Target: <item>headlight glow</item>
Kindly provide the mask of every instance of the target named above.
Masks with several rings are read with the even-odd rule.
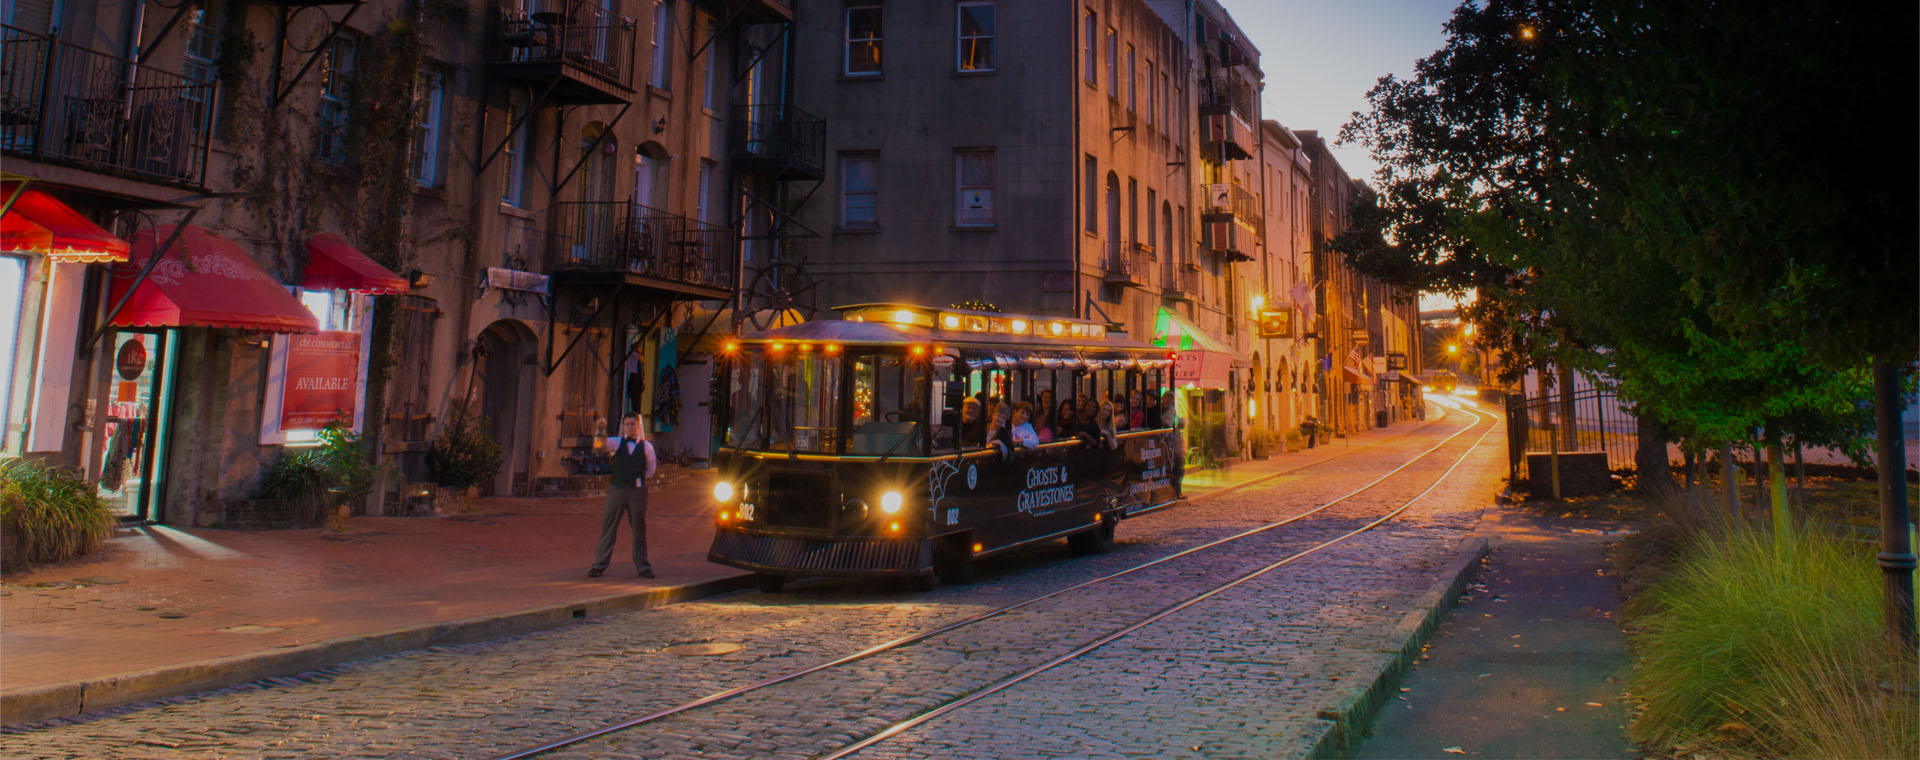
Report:
[[[713,495],[716,501],[723,503],[730,502],[734,496],[734,487],[729,481],[719,481],[714,484]]]
[[[882,511],[887,514],[894,514],[899,512],[902,507],[903,501],[902,495],[897,491],[887,491],[881,498],[880,502]]]

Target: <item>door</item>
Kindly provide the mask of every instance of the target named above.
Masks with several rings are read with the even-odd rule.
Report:
[[[479,484],[483,495],[515,495],[528,489],[531,410],[537,360],[535,354],[537,340],[529,328],[516,320],[501,320],[488,327],[478,338],[478,363],[474,370],[481,413],[486,422],[488,434],[500,447],[501,471],[493,480]]]
[[[168,330],[113,330],[101,341],[109,352],[100,363],[95,385],[89,469],[99,494],[121,518],[139,520],[158,519],[164,469],[164,446],[171,402],[173,334]]]

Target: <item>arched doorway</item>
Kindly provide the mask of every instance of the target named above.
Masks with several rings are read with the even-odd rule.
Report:
[[[538,341],[532,330],[518,319],[502,319],[488,326],[476,339],[474,350],[473,388],[468,395],[479,404],[476,411],[486,419],[488,433],[501,447],[502,470],[491,483],[481,483],[482,495],[512,495],[526,490],[530,465],[528,451],[532,433],[532,408]]]

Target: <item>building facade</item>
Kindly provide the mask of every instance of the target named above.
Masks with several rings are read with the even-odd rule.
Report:
[[[122,250],[64,248],[9,234],[0,286],[22,305],[6,392],[5,452],[79,466],[133,518],[188,524],[229,524],[285,449],[306,444],[333,417],[362,432],[389,473],[372,508],[391,509],[429,478],[426,449],[451,421],[474,418],[502,448],[502,473],[481,490],[499,495],[571,492],[595,487],[601,466],[586,450],[625,411],[646,413],[664,451],[693,458],[707,451],[701,336],[729,331],[740,276],[779,256],[765,219],[797,210],[787,186],[819,175],[820,122],[791,103],[791,8],[774,0],[523,0],[478,6],[405,2],[178,5],[28,0],[10,4],[3,43],[8,230],[25,226],[28,201],[57,200]]]

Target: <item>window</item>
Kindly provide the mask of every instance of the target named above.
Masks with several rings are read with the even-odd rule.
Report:
[[[520,207],[524,204],[523,188],[525,173],[526,152],[530,124],[516,126],[526,113],[528,107],[526,97],[522,92],[509,92],[504,124],[513,133],[503,149],[506,172],[501,200],[504,204]]]
[[[1084,32],[1083,38],[1084,56],[1083,74],[1087,83],[1097,85],[1097,35],[1098,31],[1097,14],[1090,9],[1085,11],[1083,20]]]
[[[711,185],[714,163],[709,160],[702,160],[699,167],[695,215],[696,219],[703,224],[713,224],[709,214],[711,205],[709,199],[711,195]]]
[[[958,60],[957,67],[959,71],[990,71],[995,69],[995,5],[991,2],[962,2],[957,9]]]
[[[1136,179],[1129,178],[1127,182],[1127,240],[1131,242],[1138,242],[1138,184]]]
[[[665,89],[669,88],[673,18],[672,4],[667,0],[659,0],[655,5],[651,68],[649,83],[653,86]]]
[[[437,184],[438,158],[440,139],[441,109],[444,92],[444,77],[440,72],[429,69],[422,69],[417,72],[413,101],[413,117],[409,150],[410,174],[419,186],[432,187]]]
[[[1126,105],[1129,110],[1136,110],[1136,94],[1137,78],[1135,54],[1135,47],[1129,44],[1126,50],[1126,70],[1127,80]]]
[[[1150,249],[1154,244],[1157,238],[1156,216],[1154,210],[1158,203],[1157,192],[1150,188],[1147,192],[1146,210],[1147,233],[1143,241]]]
[[[1085,200],[1083,213],[1085,231],[1090,234],[1098,234],[1098,184],[1097,159],[1091,155],[1087,155],[1085,159],[1084,178],[1082,189]]]
[[[865,76],[878,75],[881,71],[882,9],[879,5],[851,7],[847,8],[846,25],[845,74],[849,76]]]
[[[1110,27],[1107,30],[1107,47],[1106,64],[1108,88],[1108,94],[1112,97],[1117,99],[1120,95],[1118,75],[1118,48],[1117,31]]]
[[[189,120],[188,127],[197,135],[204,126],[210,126],[209,102],[213,99],[218,78],[215,63],[219,58],[219,42],[222,26],[219,12],[197,5],[189,12],[188,42],[181,71],[186,78],[202,86],[188,85],[182,92],[182,98],[186,105],[186,116]]]
[[[1160,129],[1170,134],[1174,131],[1170,113],[1172,106],[1172,101],[1169,83],[1170,79],[1167,73],[1163,72],[1160,76],[1160,98],[1161,104]]]
[[[870,228],[877,225],[877,156],[870,154],[849,154],[841,157],[842,226],[852,228]]]
[[[664,176],[663,168],[664,160],[650,155],[641,147],[636,147],[632,201],[637,206],[650,208],[654,206],[653,199],[657,176]]]
[[[336,38],[322,56],[320,76],[321,89],[318,119],[319,134],[316,143],[316,157],[323,162],[335,165],[344,164],[346,155],[346,141],[349,113],[349,90],[354,68],[356,49],[355,39],[343,35]]]
[[[715,46],[711,46],[703,53],[704,63],[703,108],[710,112],[714,111],[717,96],[716,89],[717,83]],[[716,35],[721,31],[717,28],[710,28],[711,33]],[[713,26],[710,21],[709,26]]]
[[[956,152],[956,224],[960,226],[991,226],[994,222],[993,209],[994,153],[990,150],[965,150]]]
[[[1145,117],[1149,125],[1154,125],[1157,100],[1155,94],[1156,77],[1155,72],[1155,64],[1151,61],[1147,61],[1145,69],[1145,86],[1147,101],[1145,111]]]

